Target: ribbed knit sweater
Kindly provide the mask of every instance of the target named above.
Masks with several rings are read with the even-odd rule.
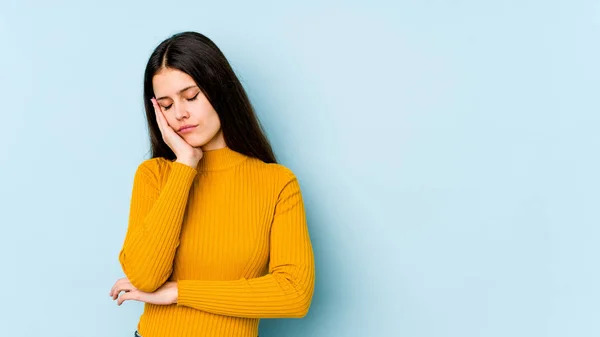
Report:
[[[134,176],[127,232],[118,259],[127,278],[139,290],[152,293],[167,281],[177,281],[178,299],[175,305],[155,305],[146,303],[136,328],[142,337],[197,337],[202,336],[257,337],[260,318],[300,318],[306,315],[310,306],[314,289],[315,273],[313,251],[309,235],[302,196],[298,180],[290,169],[280,164],[267,163],[226,148],[205,151],[196,168],[160,157],[146,160],[139,165]]]

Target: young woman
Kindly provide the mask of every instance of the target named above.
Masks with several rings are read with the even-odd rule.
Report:
[[[301,318],[307,314],[313,296],[315,276],[313,251],[306,221],[304,205],[298,180],[290,169],[278,163],[242,86],[224,55],[210,39],[196,32],[185,32],[174,35],[161,43],[150,56],[144,76],[144,100],[153,157],[139,164],[134,176],[127,232],[119,256],[120,263],[126,277],[116,281],[109,294],[119,305],[128,300],[146,302],[134,335],[146,337],[185,337],[200,336],[257,337],[260,318]]]

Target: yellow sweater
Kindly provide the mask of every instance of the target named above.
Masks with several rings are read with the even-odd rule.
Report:
[[[146,303],[137,328],[142,337],[196,337],[200,336],[257,337],[260,318],[300,318],[306,315],[310,306],[314,289],[315,273],[313,251],[306,221],[304,205],[298,180],[290,169],[280,164],[269,164],[226,148],[206,151],[196,168],[162,158],[144,160],[136,170],[133,185],[127,233],[118,259],[126,276],[135,287],[142,291],[153,292],[167,281],[178,281],[178,303],[170,305],[154,305]]]

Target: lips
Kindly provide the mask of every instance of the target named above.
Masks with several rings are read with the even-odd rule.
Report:
[[[182,127],[177,131],[185,131],[193,128],[197,126],[195,125],[186,125]]]

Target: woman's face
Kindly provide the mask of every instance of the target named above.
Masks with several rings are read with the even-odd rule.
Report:
[[[221,128],[220,120],[217,113],[191,76],[177,69],[163,68],[152,78],[153,89],[158,103],[170,127],[192,146],[202,147],[204,151],[223,147],[225,144]],[[196,126],[187,130],[180,130],[186,125]]]

